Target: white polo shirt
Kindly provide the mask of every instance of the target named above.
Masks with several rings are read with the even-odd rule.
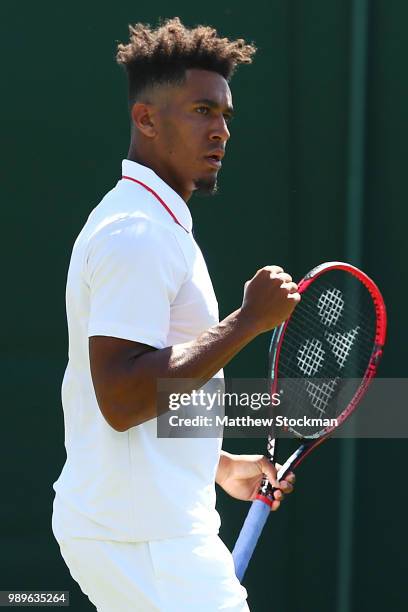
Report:
[[[150,169],[129,160],[123,160],[123,177],[91,213],[74,245],[68,273],[66,300],[69,340],[69,359],[62,386],[67,461],[54,487],[56,492],[53,517],[53,530],[59,542],[69,536],[126,541],[143,541],[195,534],[212,534],[218,532],[220,521],[215,508],[215,477],[221,446],[221,439],[157,439],[156,418],[122,433],[108,426],[98,407],[90,372],[88,338],[95,335],[110,336],[147,344],[159,349],[195,339],[204,331],[218,322],[218,306],[203,256],[192,235],[192,220],[188,207],[181,197]]]

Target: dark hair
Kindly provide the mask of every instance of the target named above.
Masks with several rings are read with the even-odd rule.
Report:
[[[128,76],[129,86],[129,103],[133,103],[144,89],[157,84],[172,83],[182,83],[185,77],[185,71],[190,68],[197,68],[217,72],[229,82],[238,64],[250,64],[256,49],[254,45],[246,43],[243,39],[231,40],[219,37],[217,32],[214,28],[201,25],[190,29],[183,25],[178,17],[166,20],[154,30],[147,24],[138,23],[129,27],[130,42],[126,44],[118,44],[116,61],[125,67]]]

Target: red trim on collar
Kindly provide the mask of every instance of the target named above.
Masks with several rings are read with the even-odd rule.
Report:
[[[132,177],[128,176],[122,176],[122,179],[130,180],[137,183],[143,187],[153,195],[165,209],[168,213],[178,225],[184,229],[188,234],[189,232],[180,222],[171,210],[166,204],[163,200],[152,188],[140,181]]]

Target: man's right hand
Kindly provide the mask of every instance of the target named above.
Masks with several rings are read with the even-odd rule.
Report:
[[[301,298],[298,292],[297,284],[292,281],[292,277],[288,274],[279,266],[266,266],[256,272],[253,278],[245,283],[243,301],[241,309],[241,313],[254,327],[254,331],[258,334],[268,331],[284,322],[291,314]]]

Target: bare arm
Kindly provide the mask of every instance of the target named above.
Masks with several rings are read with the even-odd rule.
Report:
[[[247,344],[259,334],[276,326],[289,316],[300,298],[295,284],[291,282],[291,278],[275,265],[260,269],[246,285],[242,307],[192,341],[158,350],[143,344],[111,337],[93,336],[89,340],[90,365],[95,392],[101,412],[110,425],[118,431],[125,431],[157,416],[156,387],[158,379],[175,378],[194,379],[203,384],[225,365]]]

